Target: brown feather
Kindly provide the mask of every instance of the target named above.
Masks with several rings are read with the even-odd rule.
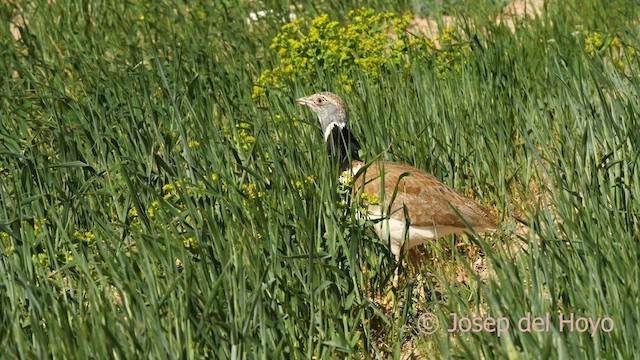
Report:
[[[376,162],[360,170],[355,180],[354,193],[360,192],[378,196],[387,213],[392,218],[404,220],[404,206],[408,211],[411,226],[422,227],[441,226],[467,229],[467,225],[460,219],[461,215],[470,227],[477,228],[491,229],[496,227],[495,220],[493,216],[474,201],[460,194],[441,182],[433,176],[417,168],[403,164],[391,162]],[[363,162],[353,161],[353,167],[364,166]],[[393,204],[388,212],[389,204],[393,198]],[[384,183],[384,193],[380,190]],[[453,209],[457,210],[459,216]],[[383,178],[379,175],[383,173]]]

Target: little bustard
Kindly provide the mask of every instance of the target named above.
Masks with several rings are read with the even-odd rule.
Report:
[[[298,99],[297,103],[309,106],[317,115],[323,130],[329,156],[340,162],[341,170],[350,173],[354,178],[353,194],[365,193],[376,196],[379,200],[379,205],[368,207],[370,218],[377,220],[375,228],[380,239],[384,242],[388,242],[391,252],[399,259],[402,249],[409,249],[426,241],[452,234],[461,234],[473,230],[479,234],[496,228],[496,222],[492,215],[473,200],[460,194],[424,171],[409,165],[383,161],[366,164],[359,158],[360,145],[349,129],[348,121],[349,111],[339,96],[329,92],[322,92]]]

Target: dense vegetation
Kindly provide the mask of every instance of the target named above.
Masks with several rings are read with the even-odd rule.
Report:
[[[640,349],[639,243],[640,181],[640,81],[640,8],[631,1],[548,1],[536,16],[506,15],[506,3],[487,1],[367,1],[365,7],[340,1],[300,2],[292,22],[289,5],[278,1],[115,2],[11,1],[2,4],[0,72],[4,75],[0,91],[0,354],[10,357],[113,358],[283,358],[401,357],[413,351],[427,357],[501,358],[633,358]],[[364,159],[384,158],[414,164],[486,206],[503,221],[501,232],[488,236],[447,237],[424,245],[417,268],[397,263],[358,214],[363,204],[347,202],[328,161],[315,115],[295,104],[295,98],[322,90],[339,92],[351,107],[351,126],[363,145]],[[454,312],[458,316],[508,319],[509,332],[447,332]],[[545,331],[520,331],[516,325],[525,316],[551,318]],[[417,20],[427,17],[440,25],[440,32],[421,32]],[[426,313],[432,313],[441,328],[433,334],[424,334]],[[583,332],[578,317],[601,322]],[[397,265],[403,277],[396,289],[390,282]],[[573,328],[558,320],[574,316]]]

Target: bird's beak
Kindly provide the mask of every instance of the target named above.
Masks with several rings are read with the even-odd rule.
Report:
[[[303,97],[296,100],[296,101],[298,104],[310,106],[313,103],[311,99],[308,98],[310,97]]]

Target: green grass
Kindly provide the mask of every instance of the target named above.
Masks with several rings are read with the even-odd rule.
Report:
[[[355,358],[400,357],[409,344],[425,357],[501,358],[634,358],[640,349],[639,247],[640,59],[629,48],[638,49],[640,9],[631,1],[608,2],[548,2],[541,17],[518,24],[515,32],[494,23],[495,2],[482,9],[450,1],[465,19],[456,26],[471,47],[460,72],[438,73],[435,61],[411,62],[409,67],[387,66],[377,79],[358,69],[348,73],[354,81],[351,94],[341,92],[336,74],[320,71],[311,83],[290,83],[291,90],[272,90],[264,102],[252,99],[253,85],[261,73],[279,64],[269,45],[288,13],[288,3],[165,2],[116,5],[105,2],[37,1],[26,5],[0,4],[0,12],[16,26],[1,26],[0,159],[0,353],[10,358],[204,358]],[[393,307],[382,306],[396,263],[349,209],[340,208],[335,180],[314,115],[295,104],[295,98],[322,90],[340,91],[351,109],[352,128],[364,145],[363,155],[410,163],[424,169],[498,213],[504,224],[502,232],[488,237],[445,238],[425,245],[419,271],[406,270]],[[512,328],[501,336],[486,332],[421,334],[420,317],[429,311],[447,325],[451,315],[508,317]],[[613,332],[560,331],[557,315],[614,319]],[[309,19],[323,12],[342,22],[351,8],[341,2],[302,3],[297,15]],[[513,327],[526,313],[553,318],[549,332],[521,332]],[[400,12],[425,7],[414,1],[392,7],[386,2],[368,2],[369,7]],[[274,8],[274,14],[248,27],[248,12]],[[480,278],[472,269],[483,258],[490,276]],[[604,43],[590,48],[598,33]],[[516,231],[516,218],[529,225]]]

